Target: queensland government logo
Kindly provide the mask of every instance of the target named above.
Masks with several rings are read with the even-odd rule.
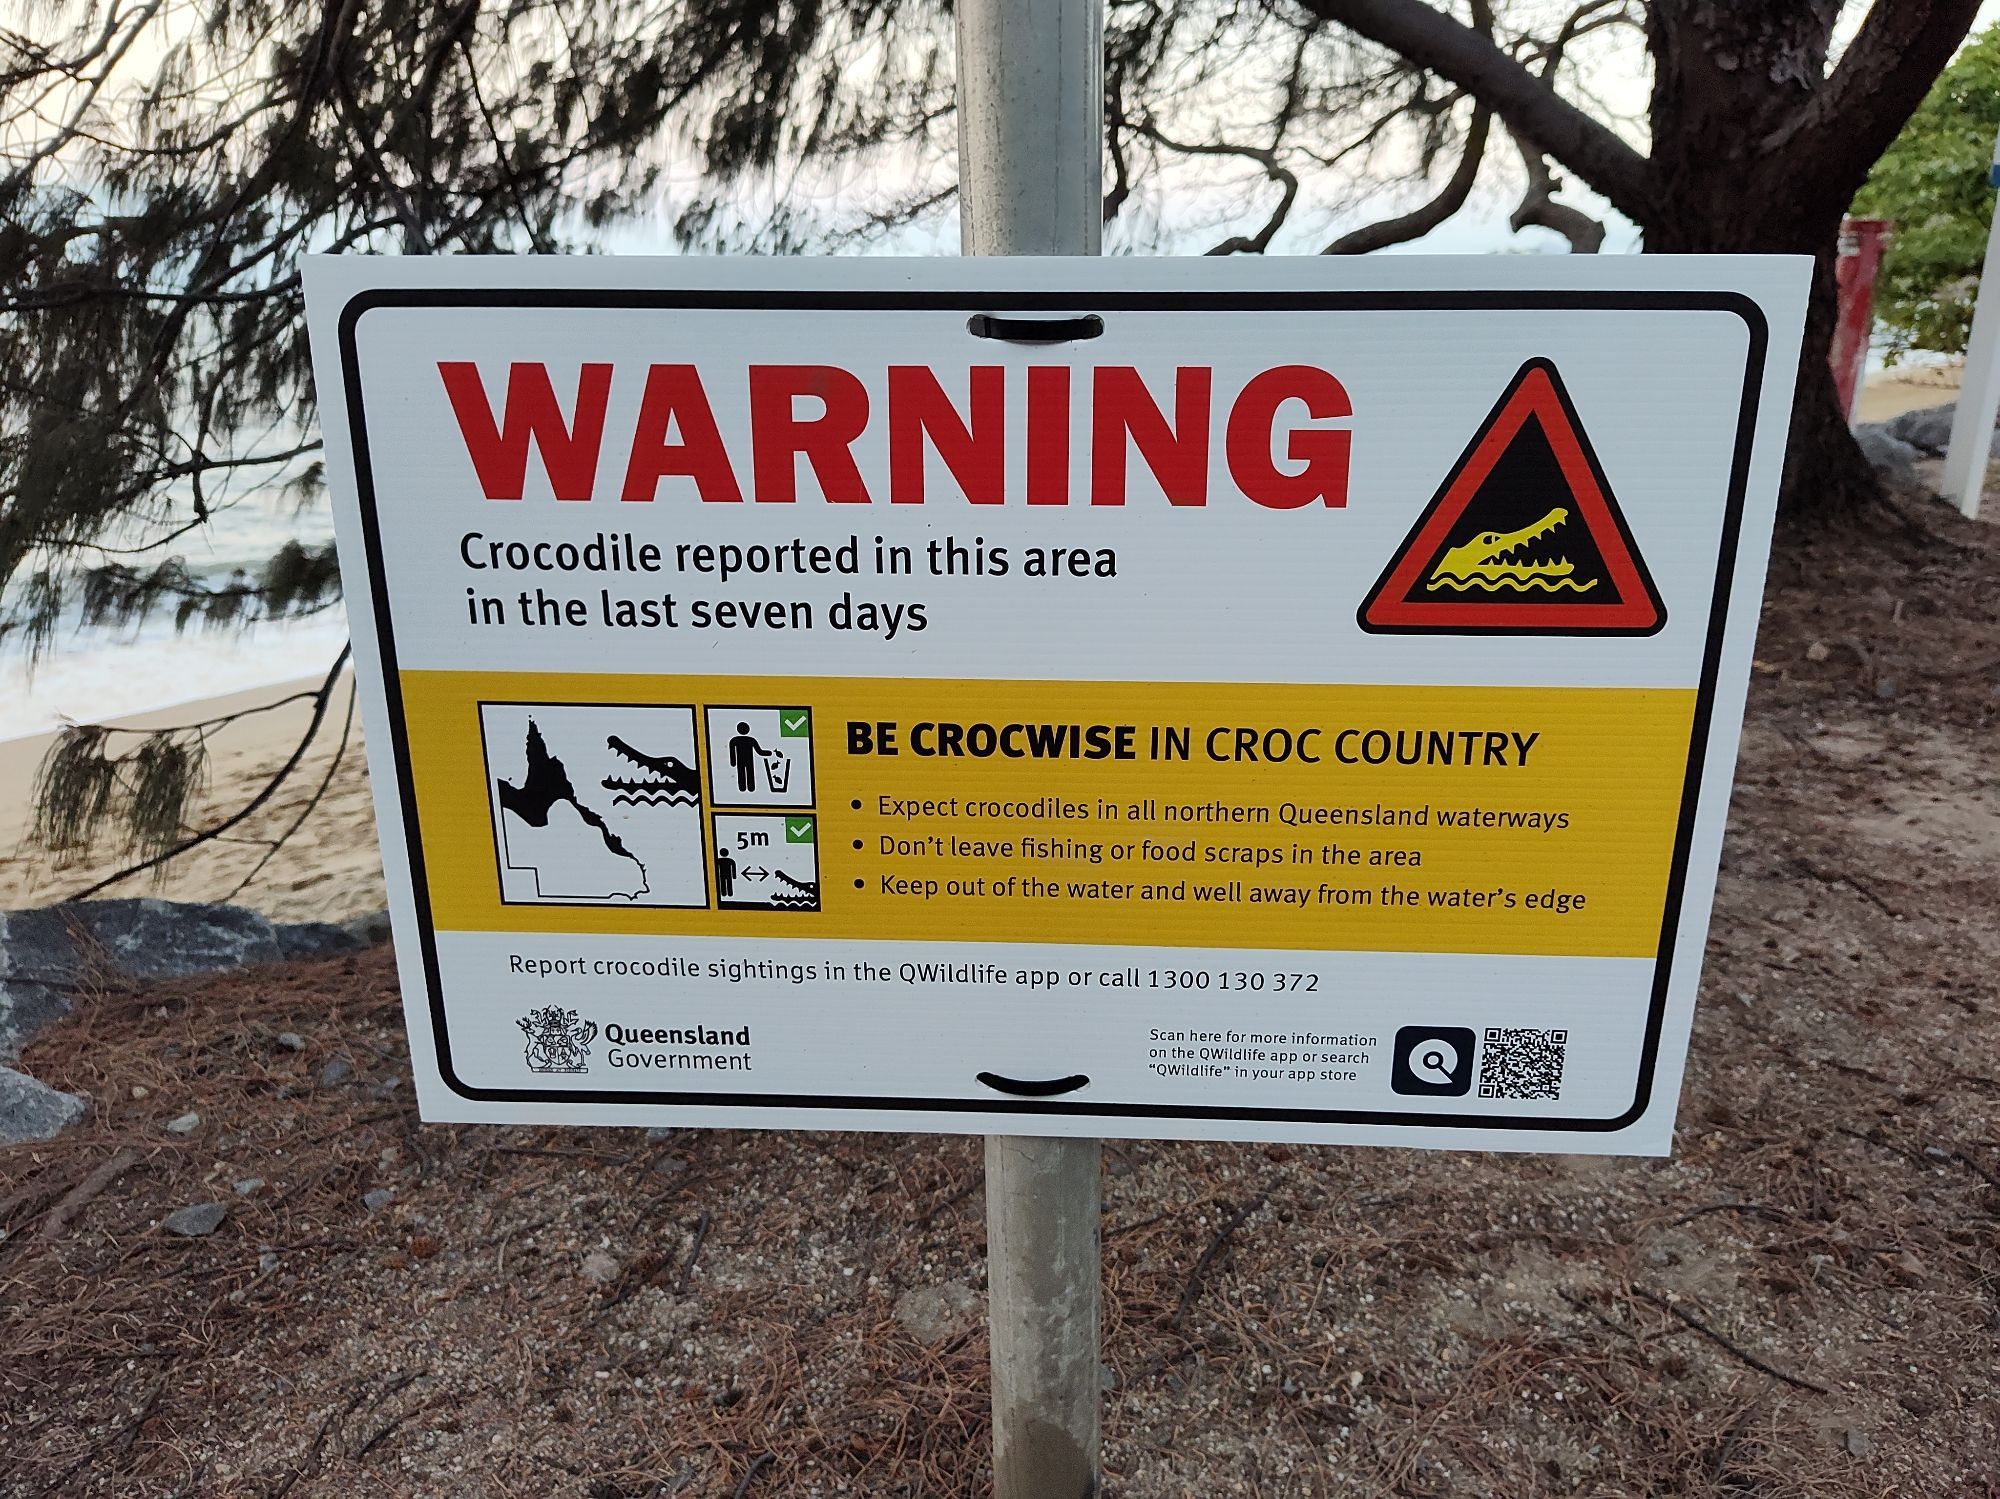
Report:
[[[555,1006],[547,1006],[533,1011],[516,1022],[527,1037],[525,1056],[527,1067],[538,1073],[583,1073],[589,1065],[589,1048],[599,1032],[597,1023],[580,1019],[576,1011]]]

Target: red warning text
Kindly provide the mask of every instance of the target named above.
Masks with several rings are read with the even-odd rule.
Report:
[[[747,440],[726,430],[697,365],[656,363],[642,370],[592,362],[570,371],[522,361],[498,370],[448,360],[437,367],[477,484],[487,499],[519,502],[529,493],[532,463],[560,502],[613,494],[626,503],[692,496],[706,503],[928,503],[1124,506],[1130,493],[1158,492],[1173,507],[1206,507],[1217,444],[1233,489],[1257,505],[1281,511],[1347,505],[1353,404],[1338,378],[1315,365],[1283,365],[1261,371],[1232,392],[1218,392],[1213,368],[1187,365],[1151,381],[1133,367],[975,366],[943,376],[929,366],[890,366],[873,382],[831,365],[752,365],[727,394],[731,411],[747,412]],[[1089,460],[1079,475],[1071,448]],[[1152,484],[1134,488],[1141,469]]]

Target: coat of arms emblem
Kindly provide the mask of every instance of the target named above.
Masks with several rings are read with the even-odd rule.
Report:
[[[525,1056],[527,1066],[537,1073],[580,1073],[588,1070],[589,1048],[599,1031],[595,1022],[580,1020],[576,1011],[548,1005],[533,1011],[516,1021],[527,1037]]]

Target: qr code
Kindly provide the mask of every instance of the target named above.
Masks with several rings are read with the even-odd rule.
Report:
[[[1559,1029],[1505,1028],[1488,1027],[1484,1030],[1480,1061],[1479,1097],[1526,1100],[1541,1099],[1556,1100],[1561,1092],[1568,1031]]]

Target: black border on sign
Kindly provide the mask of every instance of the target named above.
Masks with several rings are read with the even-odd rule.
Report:
[[[656,1104],[745,1109],[773,1108],[1141,1119],[1187,1119],[1593,1133],[1621,1130],[1642,1117],[1651,1101],[1736,560],[1759,396],[1768,349],[1768,324],[1756,302],[1742,294],[1690,292],[1113,292],[879,292],[875,291],[451,289],[395,288],[358,293],[341,309],[338,336],[372,603],[440,1079],[454,1092],[471,1101],[573,1104]],[[405,725],[356,346],[358,320],[372,310],[402,307],[537,307],[778,311],[1040,311],[1081,306],[1103,311],[1246,312],[1355,311],[1713,311],[1742,319],[1749,340],[1712,601],[1642,1053],[1632,1105],[1611,1118],[1493,1117],[1473,1114],[1089,1102],[1077,1099],[933,1098],[477,1087],[463,1082],[453,1070]]]

